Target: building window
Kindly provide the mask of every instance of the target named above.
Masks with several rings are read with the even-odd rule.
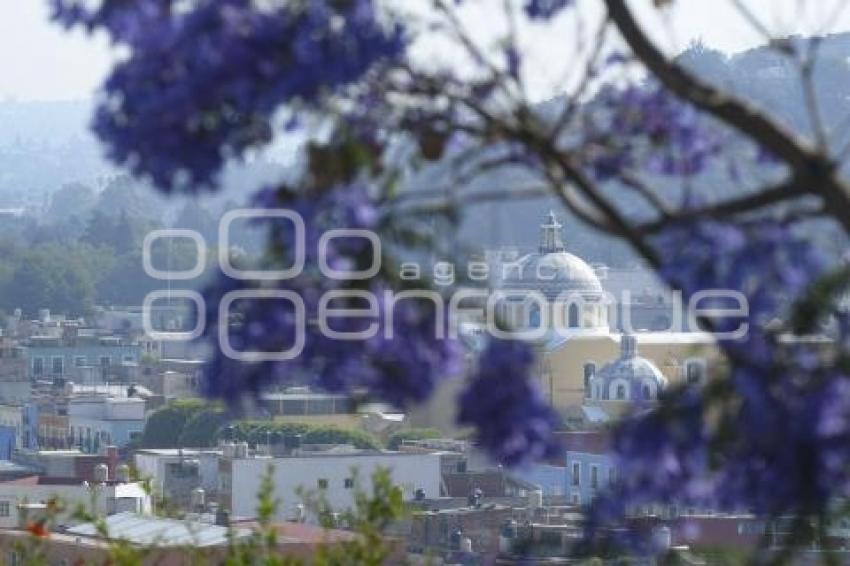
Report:
[[[619,400],[625,400],[626,398],[626,386],[621,384],[617,386],[616,391],[616,399]]]
[[[613,466],[609,468],[608,475],[608,482],[610,486],[613,486],[616,482],[616,470]]]
[[[599,485],[598,484],[598,466],[595,465],[591,467],[590,485],[592,489],[598,489]]]
[[[134,358],[131,356],[124,356],[123,358],[123,362],[126,363],[132,363],[134,362]]]
[[[685,365],[686,381],[689,384],[699,384],[704,381],[705,367],[704,361],[700,360],[688,360]]]
[[[52,375],[64,375],[64,357],[52,357]]]
[[[586,394],[586,398],[591,396],[591,390],[590,385],[591,381],[595,375],[596,371],[596,364],[593,362],[588,362],[584,364],[584,385]]]
[[[580,486],[580,463],[574,462],[572,465],[572,486]]]
[[[578,492],[573,492],[571,498],[572,504],[575,505],[579,505],[580,503],[580,496]]]
[[[44,358],[40,357],[34,357],[32,363],[33,375],[40,376],[44,374]]]
[[[568,311],[568,328],[579,328],[579,310],[578,305],[574,304],[570,304]]]
[[[541,325],[541,312],[539,304],[533,304],[530,309],[529,322],[529,326],[532,328],[539,328]]]
[[[645,384],[642,386],[643,398],[644,400],[648,400],[652,399],[652,395],[651,390],[649,385]]]
[[[7,501],[0,501],[0,517],[9,517],[10,515],[10,503]]]
[[[320,489],[327,489],[328,487],[328,480],[325,478],[319,478],[317,481],[317,487]]]
[[[345,478],[344,481],[344,487],[347,489],[352,489],[354,486],[354,482],[353,478]]]
[[[107,367],[111,365],[111,358],[108,356],[101,356],[100,359],[100,365],[103,367]]]
[[[84,356],[76,356],[75,359],[75,366],[77,367],[81,367],[85,366],[87,362],[87,358]]]

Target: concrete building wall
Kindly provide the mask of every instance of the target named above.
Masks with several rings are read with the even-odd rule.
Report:
[[[620,356],[620,334],[599,333],[587,335],[577,335],[550,349],[542,349],[539,353],[535,374],[542,392],[557,410],[563,411],[580,406],[585,402],[585,363],[595,363],[597,370]],[[684,366],[690,359],[705,359],[708,377],[721,367],[721,355],[715,344],[706,335],[694,333],[649,333],[637,335],[639,355],[652,361],[668,379],[672,386],[684,380]],[[411,427],[435,427],[448,436],[455,436],[465,432],[456,425],[457,397],[465,385],[464,379],[450,379],[441,381],[432,397],[423,404],[412,409],[407,421]]]
[[[467,508],[413,513],[411,520],[411,530],[407,541],[411,547],[420,549],[435,548],[445,551],[450,549],[452,533],[460,529],[463,537],[471,538],[473,551],[492,555],[499,551],[499,534],[502,527],[513,515],[513,510],[509,507],[498,506],[493,508]]]
[[[168,463],[180,462],[181,457],[176,450],[138,450],[134,456],[135,466],[141,478],[150,479],[153,488],[156,493],[162,495],[166,490],[165,481],[166,475],[165,468]],[[210,496],[218,490],[218,482],[220,453],[208,451],[185,450],[183,458],[198,461],[199,484]]]
[[[72,346],[63,345],[55,346],[45,346],[31,345],[26,350],[29,377],[58,377],[73,373],[73,368],[88,366],[99,368],[105,365],[110,367],[119,366],[123,363],[139,363],[141,350],[138,345],[85,344]],[[62,371],[57,371],[60,367],[60,363],[60,359]]]
[[[0,528],[16,528],[22,521],[21,514],[27,512],[18,508],[19,504],[31,504],[46,503],[53,499],[60,501],[64,504],[65,513],[61,518],[64,523],[73,522],[73,513],[81,505],[88,510],[103,515],[126,511],[150,513],[152,509],[150,498],[140,484],[84,485],[26,485],[23,480],[0,484]]]
[[[114,445],[120,447],[126,446],[131,440],[144,431],[144,419],[118,420],[70,416],[68,422],[74,445],[82,446],[88,451],[95,451],[99,448],[108,445]]]
[[[402,488],[406,499],[412,499],[417,489],[423,489],[427,498],[436,498],[440,496],[440,454],[424,454],[319,455],[303,457],[235,459],[231,461],[230,478],[222,478],[225,484],[230,481],[229,506],[233,517],[252,517],[256,515],[257,496],[262,480],[271,464],[276,494],[283,501],[277,518],[284,519],[294,515],[297,505],[303,501],[298,492],[298,487],[308,490],[321,490],[332,508],[343,511],[353,505],[354,487],[349,483],[353,475],[352,469],[357,469],[360,487],[368,493],[372,488],[371,477],[378,468],[385,468],[389,470],[395,484]]]

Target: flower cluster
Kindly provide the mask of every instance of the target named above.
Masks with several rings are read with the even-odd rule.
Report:
[[[681,289],[686,299],[703,290],[731,290],[740,292],[746,300],[748,310],[746,335],[736,340],[722,340],[720,346],[734,359],[743,359],[766,366],[775,362],[775,338],[769,331],[770,323],[787,318],[792,304],[802,297],[812,282],[825,272],[827,266],[824,258],[809,240],[796,234],[792,226],[772,218],[747,222],[731,223],[708,220],[682,225],[671,225],[658,237],[657,247],[664,262],[658,273],[672,288]],[[733,315],[726,318],[714,317],[712,330],[719,333],[730,332],[739,327],[742,321],[739,316]],[[705,303],[721,309],[729,305]]]
[[[554,17],[565,8],[570,7],[574,4],[574,0],[527,0],[524,9],[527,16],[533,20],[548,20]]]
[[[241,156],[245,150],[268,143],[274,135],[273,116],[284,105],[314,105],[325,93],[332,93],[360,78],[378,61],[398,58],[406,44],[400,28],[388,29],[380,23],[371,0],[290,2],[260,10],[252,0],[222,0],[197,2],[190,10],[173,9],[170,1],[152,0],[133,3],[106,1],[96,11],[69,0],[53,0],[54,18],[67,25],[82,24],[91,29],[105,28],[116,42],[127,44],[129,56],[116,66],[104,86],[104,98],[94,118],[94,131],[107,143],[112,160],[152,179],[163,190],[211,185],[226,159]]]
[[[612,87],[605,88],[594,101],[595,113],[585,121],[583,138],[592,173],[599,180],[607,180],[626,169],[639,167],[643,171],[672,176],[689,176],[702,172],[710,158],[716,156],[721,151],[721,141],[717,132],[708,127],[707,120],[694,108],[678,100],[663,87],[648,84],[629,86],[623,89]]]
[[[496,461],[511,466],[552,456],[557,452],[552,434],[558,427],[558,417],[544,399],[530,376],[534,361],[534,352],[530,345],[521,342],[491,339],[478,361],[478,367],[471,383],[461,396],[458,423],[475,428],[477,441]]]
[[[364,186],[356,184],[333,189],[319,197],[296,196],[285,203],[286,207],[299,213],[304,220],[306,245],[305,269],[295,278],[276,282],[273,287],[260,287],[249,281],[238,281],[224,276],[207,291],[206,301],[212,310],[208,315],[207,340],[217,346],[221,332],[235,351],[285,352],[296,343],[296,334],[302,331],[304,339],[303,351],[293,359],[250,362],[230,358],[218,347],[214,347],[214,357],[208,368],[205,384],[209,395],[234,402],[247,393],[256,395],[267,387],[294,384],[309,384],[331,392],[352,392],[362,389],[374,397],[401,408],[426,400],[440,379],[454,375],[459,371],[461,354],[458,342],[440,336],[446,331],[445,313],[432,301],[389,293],[378,278],[364,281],[362,287],[353,287],[354,282],[327,277],[318,270],[318,242],[324,230],[337,227],[364,230],[374,229],[378,217]],[[331,268],[338,271],[360,270],[373,262],[371,245],[361,237],[333,238],[322,250],[327,252],[323,260]],[[291,291],[304,302],[305,316],[300,318],[290,300],[259,297],[239,299],[233,303],[227,320],[219,320],[218,308],[227,292],[238,291]],[[281,264],[290,261],[294,240],[292,223],[285,220],[263,220],[273,231],[273,241],[281,246]],[[315,323],[323,297],[335,291],[346,291],[345,295],[326,303],[333,311],[327,319],[327,327],[337,335],[324,331]],[[270,191],[260,193],[259,201],[269,206],[282,206],[279,191]],[[341,310],[369,312],[371,316],[354,316]],[[338,336],[366,332],[362,338],[348,339]]]
[[[616,484],[603,492],[594,500],[586,515],[585,530],[588,542],[592,543],[591,552],[603,546],[642,555],[652,554],[662,549],[655,548],[650,537],[634,525],[624,528],[623,520],[632,511],[648,504],[670,503],[684,507],[707,508],[715,506],[713,486],[708,471],[709,432],[704,421],[705,411],[704,399],[697,389],[688,389],[666,400],[665,412],[651,411],[629,417],[619,424],[615,434],[613,449],[617,459],[618,471]]]
[[[827,265],[811,244],[783,223],[769,218],[734,224],[708,221],[670,227],[658,240],[664,263],[659,274],[688,298],[700,291],[712,289],[737,290],[748,300],[747,315],[729,310],[711,319],[713,332],[729,332],[745,323],[747,331],[743,336],[718,341],[729,362],[728,378],[701,389],[687,388],[668,399],[662,410],[637,415],[623,422],[616,432],[615,450],[620,462],[622,480],[616,493],[595,503],[588,526],[594,537],[600,528],[622,518],[628,507],[649,503],[687,505],[731,511],[745,511],[774,516],[783,513],[804,515],[827,507],[832,499],[850,494],[850,475],[843,464],[850,456],[850,380],[836,364],[836,353],[817,341],[788,339],[777,330],[777,320],[788,320],[790,306],[805,297],[812,284],[826,273]],[[730,305],[716,304],[718,310]]]

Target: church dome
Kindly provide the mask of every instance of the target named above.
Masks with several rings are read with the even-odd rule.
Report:
[[[668,387],[668,381],[661,371],[648,359],[641,357],[637,354],[637,339],[631,335],[624,334],[621,340],[621,353],[619,358],[600,369],[593,377],[588,384],[591,389],[589,397],[598,400],[620,401],[655,400]]]
[[[514,289],[539,291],[550,300],[565,292],[575,292],[597,296],[603,294],[603,288],[593,268],[580,258],[565,251],[561,235],[562,227],[554,213],[550,211],[541,226],[541,240],[538,253],[529,254],[504,266],[503,286]]]

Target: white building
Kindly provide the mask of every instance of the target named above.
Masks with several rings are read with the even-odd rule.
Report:
[[[15,528],[21,526],[27,516],[42,516],[44,508],[52,500],[62,502],[64,512],[59,519],[60,524],[70,524],[74,522],[73,514],[80,506],[100,517],[123,512],[150,514],[152,510],[151,498],[141,483],[112,481],[91,484],[77,479],[51,478],[44,476],[33,476],[0,483],[0,528]]]
[[[437,453],[413,453],[362,451],[343,453],[329,451],[276,458],[262,457],[236,457],[223,459],[219,475],[221,503],[236,518],[256,516],[257,498],[263,478],[271,465],[276,497],[282,501],[277,518],[283,520],[295,518],[302,500],[299,489],[321,493],[334,511],[344,511],[353,507],[355,490],[354,475],[356,471],[359,488],[367,493],[371,492],[373,475],[380,467],[389,470],[393,483],[403,490],[404,498],[410,500],[420,488],[428,499],[440,497],[441,469],[441,455]]]
[[[129,441],[142,434],[145,422],[145,400],[133,397],[125,398],[97,395],[86,395],[71,398],[68,403],[68,414],[69,432],[75,445],[80,446],[90,452],[95,452],[102,446],[110,445],[125,446]]]
[[[134,457],[135,466],[140,478],[150,480],[152,488],[156,494],[163,495],[170,491],[166,483],[170,477],[174,476],[173,469],[190,466],[197,470],[197,487],[201,487],[208,493],[214,493],[218,486],[219,462],[222,454],[221,450],[175,449],[140,449],[135,452]]]

